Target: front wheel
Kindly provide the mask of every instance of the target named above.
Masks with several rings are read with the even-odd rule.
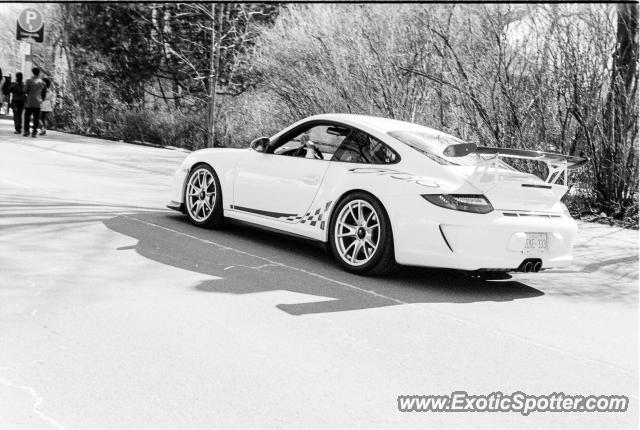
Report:
[[[392,233],[389,219],[381,203],[371,195],[361,192],[356,192],[345,197],[337,206],[331,219],[329,234],[329,243],[331,252],[338,262],[348,271],[359,274],[387,274],[395,270],[397,266],[394,257],[394,250]]]
[[[201,164],[194,167],[189,175],[184,193],[184,199],[186,212],[188,217],[192,223],[199,226],[214,227],[219,227],[223,223],[222,198],[222,193],[219,180],[214,170],[209,165]]]

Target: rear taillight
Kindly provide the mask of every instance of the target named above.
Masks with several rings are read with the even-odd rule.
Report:
[[[421,196],[426,200],[435,205],[445,208],[454,210],[481,214],[485,214],[493,211],[493,207],[486,197],[484,195],[462,194],[426,194]]]

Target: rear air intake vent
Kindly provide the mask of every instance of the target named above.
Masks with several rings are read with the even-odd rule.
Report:
[[[523,184],[520,186],[524,187],[535,188],[550,189],[553,187],[548,185],[530,184]]]
[[[561,216],[559,215],[545,214],[533,213],[511,212],[503,212],[503,216],[514,217],[531,217],[552,218],[561,218]]]

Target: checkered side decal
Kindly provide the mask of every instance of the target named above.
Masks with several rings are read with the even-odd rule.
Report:
[[[328,201],[324,206],[314,210],[313,209],[309,211],[302,216],[295,215],[297,216],[280,217],[280,219],[290,222],[299,222],[303,224],[308,224],[312,226],[318,225],[321,230],[325,230],[324,229],[326,225],[326,221],[324,218],[332,202],[333,201]]]

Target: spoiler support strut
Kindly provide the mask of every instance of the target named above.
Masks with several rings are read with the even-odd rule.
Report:
[[[471,153],[475,153],[479,156],[483,154],[493,155],[493,157],[484,160],[492,163],[497,172],[501,157],[521,159],[525,159],[544,162],[547,166],[549,172],[544,182],[551,184],[557,183],[558,179],[562,176],[564,180],[564,184],[568,186],[568,171],[578,169],[586,164],[590,158],[565,155],[559,153],[529,150],[490,147],[478,146],[471,142],[449,145],[443,152],[444,156],[455,157],[459,157],[467,155]],[[496,175],[496,183],[499,177]]]

